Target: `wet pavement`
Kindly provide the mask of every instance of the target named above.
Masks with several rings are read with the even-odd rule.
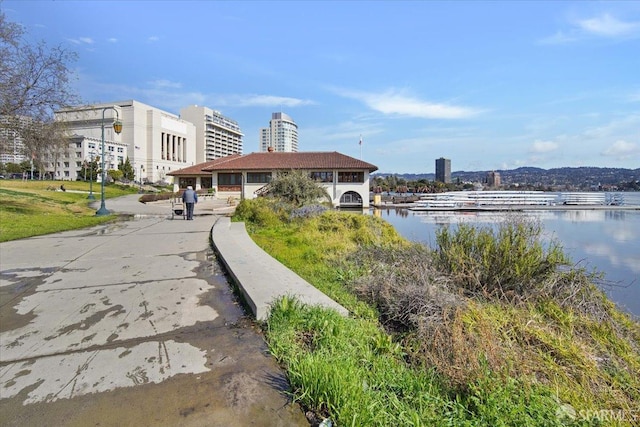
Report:
[[[309,425],[299,407],[288,399],[286,378],[269,353],[260,331],[236,302],[227,280],[210,247],[209,234],[214,223],[227,207],[220,203],[198,204],[195,221],[171,220],[169,204],[140,205],[130,196],[127,200],[109,201],[107,208],[137,215],[130,219],[97,227],[2,243],[0,249],[0,415],[1,425],[200,426],[302,426]]]

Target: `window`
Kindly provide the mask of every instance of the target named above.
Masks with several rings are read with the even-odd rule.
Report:
[[[94,143],[89,143],[88,146],[89,149],[94,149],[96,148],[96,144]]]
[[[310,172],[310,176],[313,180],[321,182],[333,182],[333,172],[329,171],[316,171],[314,172]]]
[[[268,183],[272,180],[271,179],[272,176],[270,172],[263,172],[261,173],[247,173],[247,183]]]
[[[118,147],[117,152],[119,153],[123,153],[124,149],[123,147]]]
[[[113,146],[109,146],[108,149],[108,151],[112,152],[114,151],[114,147]]]
[[[242,175],[239,173],[219,173],[218,176],[218,184],[221,185],[242,185]]]
[[[339,172],[338,175],[338,182],[347,182],[360,183],[364,183],[364,172]]]
[[[64,167],[67,168],[69,167],[69,162],[64,162]]]

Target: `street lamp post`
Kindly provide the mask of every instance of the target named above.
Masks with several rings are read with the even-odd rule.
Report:
[[[119,114],[117,110],[113,107],[105,107],[102,111],[102,121],[101,128],[102,132],[101,145],[101,207],[97,210],[96,215],[101,216],[108,215],[110,212],[106,209],[105,202],[105,156],[105,134],[104,136],[105,129],[104,125],[105,115],[106,110],[113,110],[116,114],[116,119],[113,124],[114,131],[118,134],[120,134],[122,130],[122,123],[119,119]]]
[[[91,150],[90,155],[90,161],[91,159],[90,168],[90,189],[88,197],[89,200],[95,200],[95,196],[94,196],[92,188],[93,176],[93,164],[95,156],[95,152]]]

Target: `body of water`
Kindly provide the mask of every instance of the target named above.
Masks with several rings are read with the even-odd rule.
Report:
[[[516,213],[494,212],[420,212],[403,209],[375,209],[374,214],[388,221],[401,235],[410,240],[424,243],[430,246],[435,246],[435,233],[438,228],[445,225],[454,226],[461,222],[475,224],[480,226],[495,225],[508,219],[510,215],[526,216],[540,221],[544,229],[544,238],[556,238],[575,264],[590,271],[595,270],[604,273],[605,283],[602,287],[613,301],[627,311],[640,319],[640,210],[584,210],[528,211]],[[640,193],[627,194],[625,196],[626,205],[636,201],[640,204]]]

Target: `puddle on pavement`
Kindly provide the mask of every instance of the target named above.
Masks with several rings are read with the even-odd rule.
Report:
[[[43,283],[48,276],[55,271],[55,268],[47,268],[35,270],[30,268],[26,270],[4,270],[1,275],[3,279],[13,283],[12,284],[0,287],[0,332],[3,332],[23,327],[29,324],[36,316],[31,312],[24,314],[18,314],[15,308],[19,303],[21,299],[26,298],[35,293],[36,288]],[[20,275],[21,271],[30,275],[26,277]]]

